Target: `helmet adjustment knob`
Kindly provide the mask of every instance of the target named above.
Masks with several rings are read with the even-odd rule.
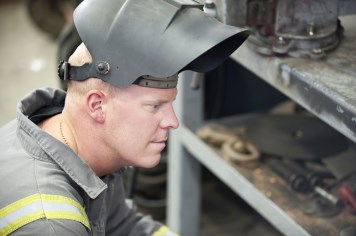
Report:
[[[110,67],[109,63],[108,63],[104,61],[100,61],[102,62],[98,62],[96,66],[96,69],[99,74],[105,75],[110,71]]]
[[[68,80],[69,78],[69,67],[70,67],[69,63],[63,60],[61,60],[59,64],[57,69],[58,75],[61,80]]]

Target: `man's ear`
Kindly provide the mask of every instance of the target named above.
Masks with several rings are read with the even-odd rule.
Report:
[[[104,107],[103,107],[105,103],[107,98],[106,94],[99,90],[92,90],[87,93],[86,100],[86,104],[87,110],[90,116],[96,121],[102,124],[105,120],[105,111]]]

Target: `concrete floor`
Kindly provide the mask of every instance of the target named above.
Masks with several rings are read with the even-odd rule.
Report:
[[[60,87],[56,71],[57,63],[56,59],[57,47],[55,40],[51,39],[48,35],[37,28],[30,19],[26,11],[25,0],[0,0],[0,48],[1,62],[0,79],[1,83],[0,102],[0,127],[15,117],[15,111],[17,102],[25,95],[33,89],[46,86],[55,87]],[[213,176],[208,174],[204,180],[203,187],[201,230],[201,235],[208,236],[225,235],[223,236],[236,235],[252,236],[255,235],[280,235],[276,230],[229,189]]]

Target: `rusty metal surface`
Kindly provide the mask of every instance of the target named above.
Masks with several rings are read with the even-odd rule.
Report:
[[[339,4],[339,16],[349,15],[356,14],[356,6],[355,1],[349,0],[338,0]]]
[[[256,27],[262,35],[266,36],[266,37],[274,35],[275,29],[274,30],[275,27],[277,0],[270,0],[266,1],[256,0],[250,0],[248,1],[247,10],[247,20],[246,24],[251,27]]]
[[[307,215],[303,212],[303,208],[308,204],[310,204],[310,195],[302,194],[292,191],[290,185],[262,162],[258,162],[252,167],[248,167],[240,165],[235,162],[227,160],[222,157],[221,158],[235,169],[258,189],[265,197],[269,199],[277,205],[293,220],[303,228],[311,235],[319,235],[328,236],[339,235],[342,230],[355,225],[356,216],[351,214],[344,210],[335,216],[331,217],[320,217]],[[221,151],[217,149],[213,150],[221,156]],[[265,156],[264,158],[269,158]]]
[[[349,226],[353,226],[356,220],[356,216],[350,214],[345,211],[343,211],[336,216],[329,218],[325,218],[309,216],[303,213],[302,208],[309,202],[309,196],[293,192],[288,184],[282,179],[267,167],[262,164],[253,169],[249,169],[241,167],[233,163],[229,163],[233,166],[251,182],[258,189],[287,213],[289,217],[293,219],[312,235],[323,235],[328,236],[335,235],[339,235],[340,231]]]
[[[340,1],[330,0],[304,0],[300,1],[290,0],[285,0],[281,1],[275,0],[211,0],[213,7],[209,9],[217,19],[226,24],[242,27],[250,27],[252,34],[249,39],[249,43],[254,50],[262,54],[267,55],[279,54],[288,55],[293,57],[302,58],[306,57],[315,59],[324,57],[327,52],[339,45],[339,38],[342,33],[342,28],[338,22],[338,13]]]
[[[340,235],[341,231],[355,225],[356,220],[356,216],[349,213],[346,208],[342,208],[342,211],[338,214],[331,217],[324,217],[307,215],[305,212],[305,207],[311,203],[311,195],[307,193],[298,193],[292,190],[290,184],[288,183],[275,172],[273,171],[265,164],[267,159],[272,157],[264,154],[260,160],[255,162],[254,165],[242,165],[232,160],[227,159],[223,157],[221,149],[208,145],[214,153],[215,153],[220,157],[221,161],[225,162],[248,181],[266,198],[270,200],[286,213],[286,216],[295,222],[308,232],[307,235],[326,235],[324,236]],[[239,132],[244,131],[246,125],[254,123],[259,116],[255,114],[242,124],[241,123],[241,116],[234,116],[208,122],[207,124],[216,124],[221,125],[230,130],[239,130]],[[335,196],[338,196],[337,188],[332,188],[329,192]],[[259,212],[259,204],[256,202],[250,205],[253,207]],[[238,185],[238,189],[242,191],[247,191],[243,185]],[[294,234],[295,236],[295,232],[290,232],[287,234]],[[235,184],[237,184],[238,180],[234,180]],[[271,215],[271,218],[278,216]],[[226,170],[220,169],[219,171],[224,171]],[[254,196],[249,197],[254,198]]]
[[[216,8],[217,13],[216,18],[222,22],[226,24],[231,25],[242,27],[244,27],[246,24],[247,4],[247,0],[213,0],[214,3]]]
[[[345,30],[345,34],[341,44],[338,48],[329,54],[322,60],[301,59],[270,56],[263,56],[251,50],[245,45],[235,52],[231,57],[253,72],[267,82],[309,110],[317,116],[355,142],[356,142],[356,80],[355,73],[356,75],[356,30],[354,23],[356,19],[356,15],[340,17]]]
[[[340,16],[347,15],[356,14],[356,5],[354,1],[344,0],[335,1],[333,0],[313,1],[314,6],[317,4],[321,6],[315,10],[315,7],[311,8],[307,1],[303,1],[287,0],[283,1],[273,0],[211,0],[214,2],[217,13],[217,19],[227,24],[242,27],[249,25],[263,25],[268,26],[267,32],[272,33],[274,32],[274,26],[276,13],[277,3],[281,5],[281,10],[287,7],[289,9],[288,14],[293,14],[297,13],[296,17],[294,17],[292,22],[289,18],[290,23],[295,25],[298,21],[307,19],[318,20],[317,25],[320,26],[320,22],[324,22],[319,29],[326,30],[327,22],[335,18],[335,14]],[[325,9],[330,13],[323,16],[326,17],[312,17],[316,14],[324,13]],[[313,13],[308,15],[304,10],[293,13],[291,9],[304,9]],[[278,23],[278,28],[283,29],[281,24]],[[204,0],[196,0],[201,3],[204,3]],[[257,18],[264,15],[265,19]],[[282,12],[277,13],[282,16]],[[331,27],[335,27],[334,25],[330,25]]]
[[[301,1],[289,0],[284,0],[282,1],[278,1],[275,30],[276,35],[291,38],[318,38],[327,36],[334,33],[337,29],[338,5],[338,1],[330,0],[305,0]]]
[[[324,1],[306,0],[301,1],[289,0],[280,1],[272,0],[267,1],[259,0],[249,0],[248,5],[247,23],[251,28],[253,33],[249,40],[249,44],[253,50],[266,55],[287,55],[298,58],[308,58],[319,59],[324,57],[327,52],[336,47],[339,43],[339,38],[342,33],[342,28],[338,22],[338,2],[333,0],[322,0]]]
[[[287,159],[301,160],[305,161],[309,160],[319,160],[329,156],[337,154],[348,149],[348,140],[342,135],[316,117],[309,114],[269,114],[260,117],[250,124],[245,126],[245,137],[251,142],[262,152],[277,156],[282,156]]]

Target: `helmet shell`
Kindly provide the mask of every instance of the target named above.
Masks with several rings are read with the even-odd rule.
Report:
[[[97,77],[119,88],[127,87],[137,79],[143,76],[150,76],[164,80],[184,70],[190,70],[200,72],[206,72],[214,68],[221,63],[243,43],[249,34],[248,30],[224,24],[202,12],[203,5],[195,1],[189,0],[84,0],[74,11],[74,22],[81,39],[92,55],[93,63],[88,67],[87,72],[76,76],[91,77]],[[103,65],[108,65],[104,74],[102,70]]]

